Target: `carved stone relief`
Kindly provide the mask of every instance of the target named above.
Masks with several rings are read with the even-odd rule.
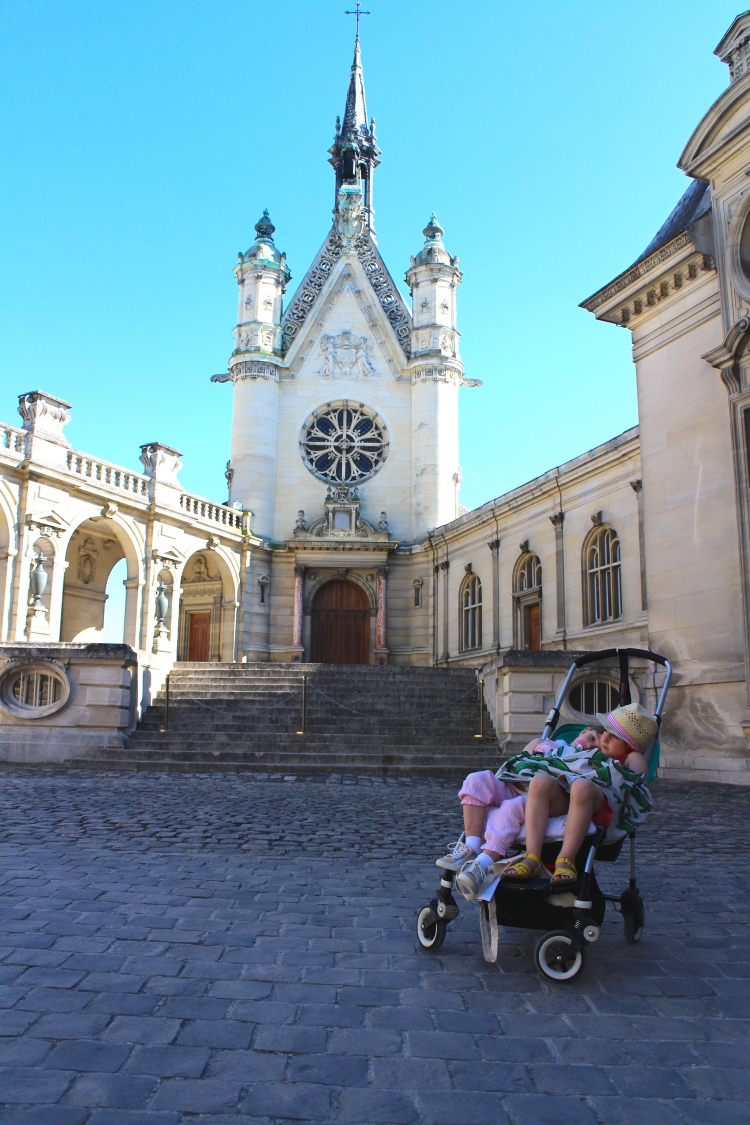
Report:
[[[319,371],[320,375],[326,378],[347,377],[356,378],[379,377],[370,359],[373,349],[366,336],[358,336],[346,329],[338,335],[324,335],[320,342],[320,352],[324,361]]]

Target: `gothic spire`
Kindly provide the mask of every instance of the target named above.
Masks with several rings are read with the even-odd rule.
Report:
[[[367,133],[367,113],[365,91],[359,37],[355,38],[354,54],[343,122],[342,131],[344,136],[354,133]]]
[[[376,144],[374,117],[368,124],[363,71],[359,37],[356,35],[343,123],[337,117],[334,143],[329,150],[331,163],[336,173],[334,214],[338,214],[339,194],[344,186],[349,193],[361,191],[362,218],[373,235],[373,173],[379,162],[380,151]]]

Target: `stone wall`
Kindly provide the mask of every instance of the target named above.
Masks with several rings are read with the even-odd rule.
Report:
[[[136,654],[128,645],[99,643],[22,645],[2,643],[0,647],[0,763],[63,763],[74,758],[86,757],[108,747],[123,747],[129,731],[134,728],[138,713],[138,671]]]

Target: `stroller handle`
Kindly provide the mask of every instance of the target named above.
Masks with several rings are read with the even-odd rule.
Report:
[[[672,668],[670,663],[665,657],[651,651],[632,648],[612,648],[584,654],[576,658],[570,667],[555,704],[547,716],[542,738],[549,738],[557,725],[560,715],[560,710],[563,704],[573,677],[578,669],[592,663],[614,658],[618,659],[620,667],[620,705],[630,703],[630,696],[628,676],[629,670],[629,659],[632,657],[644,659],[664,667],[666,674],[654,715],[658,729],[661,725],[661,718],[672,676]],[[651,750],[643,756],[648,760]]]

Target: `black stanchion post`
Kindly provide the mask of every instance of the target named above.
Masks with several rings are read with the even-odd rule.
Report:
[[[306,698],[307,678],[306,674],[303,674],[302,679],[302,705],[301,710],[302,714],[301,721],[301,729],[296,732],[299,736],[305,734],[306,714]]]
[[[170,682],[170,673],[168,673],[166,677],[165,686],[165,701],[164,724],[163,728],[161,728],[161,733],[165,733],[168,731],[169,713],[169,704]]]
[[[474,736],[476,738],[484,738],[483,723],[484,702],[483,685],[483,679],[479,679],[478,684],[479,717],[479,733]]]

